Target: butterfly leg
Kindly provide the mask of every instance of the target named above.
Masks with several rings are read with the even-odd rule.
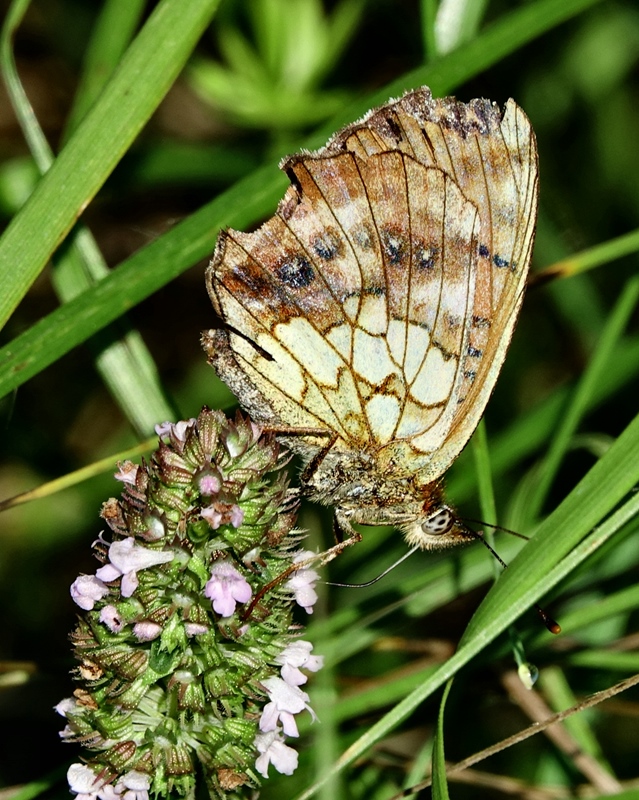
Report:
[[[337,440],[337,434],[333,434],[324,447],[315,454],[304,468],[301,474],[300,479],[302,486],[306,486],[311,485],[313,477],[316,474],[322,463],[334,445]]]
[[[333,521],[333,525],[336,542],[332,547],[318,555],[319,562],[322,566],[328,563],[338,556],[348,547],[360,541],[362,537],[360,533],[356,531],[347,515],[342,511],[336,509]]]

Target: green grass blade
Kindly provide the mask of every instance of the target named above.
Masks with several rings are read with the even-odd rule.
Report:
[[[499,616],[499,610],[517,605],[521,613],[554,585],[549,576],[563,559],[568,562],[579,542],[629,494],[639,480],[639,459],[635,456],[639,449],[639,415],[630,424],[608,450],[553,513],[542,523],[534,536],[511,563],[500,580],[491,589],[471,620],[462,640],[462,644],[478,636],[491,635],[492,617]]]
[[[497,522],[497,515],[493,485],[489,449],[485,421],[482,419],[472,439],[472,451],[474,459],[482,520],[489,524]]]
[[[558,277],[565,278],[587,271],[639,251],[639,228],[628,233],[574,254],[532,274],[531,279],[531,285],[536,285]]]
[[[572,690],[563,670],[555,666],[551,666],[544,669],[541,674],[540,687],[552,710],[557,712],[577,705],[578,699]],[[596,736],[595,732],[590,724],[588,716],[584,714],[574,714],[563,721],[563,724],[575,740],[581,750],[596,759],[602,769],[612,774],[612,768],[605,758]]]
[[[422,37],[422,44],[424,56],[424,62],[427,63],[435,59],[437,55],[437,43],[435,35],[435,22],[438,4],[435,0],[420,0],[420,10]]]
[[[143,16],[146,5],[145,0],[107,0],[101,9],[86,50],[81,78],[74,99],[74,103],[66,122],[65,131],[65,141],[76,128],[91,106],[96,100],[123,57]]]
[[[163,0],[156,7],[142,30],[128,51],[115,75],[24,206],[7,228],[0,242],[0,327],[4,324],[50,257],[146,122],[176,78],[217,7],[219,0],[192,0],[186,4],[180,0]]]
[[[449,800],[448,788],[446,777],[446,768],[444,750],[444,733],[443,728],[445,707],[449,692],[452,686],[452,678],[446,684],[441,701],[438,715],[437,728],[434,740],[432,763],[432,797],[436,800]]]
[[[600,383],[603,373],[607,370],[613,353],[639,299],[639,278],[634,277],[627,283],[608,320],[595,352],[574,393],[568,408],[564,410],[559,428],[554,435],[549,449],[541,465],[539,482],[532,495],[528,510],[529,518],[534,520],[541,511],[549,490],[576,431],[584,415],[595,387]]]

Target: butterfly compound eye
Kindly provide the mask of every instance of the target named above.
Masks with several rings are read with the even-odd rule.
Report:
[[[427,534],[432,535],[441,535],[449,532],[452,528],[455,522],[455,517],[451,509],[446,506],[442,506],[429,516],[421,525],[422,531]]]

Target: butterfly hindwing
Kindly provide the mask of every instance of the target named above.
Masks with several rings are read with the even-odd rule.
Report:
[[[418,472],[424,481],[439,478],[462,449],[480,418],[504,358],[521,301],[532,247],[537,187],[536,150],[528,119],[511,100],[503,117],[488,101],[433,100],[428,90],[419,90],[374,112],[336,135],[321,151],[289,157],[282,163],[292,183],[275,216],[253,233],[225,232],[220,239],[207,275],[214,308],[227,327],[210,334],[207,349],[217,371],[257,420],[274,425],[324,429],[336,439],[336,451],[373,453],[380,467],[398,475]],[[305,437],[305,446],[322,448],[322,437]]]

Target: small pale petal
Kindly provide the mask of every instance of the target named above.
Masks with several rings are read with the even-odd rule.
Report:
[[[244,518],[244,511],[237,505],[233,505],[231,511],[230,517],[230,521],[233,527],[238,528],[242,525]]]
[[[77,701],[73,698],[65,698],[59,702],[54,708],[57,713],[66,718],[68,713],[73,713],[76,709],[77,705]]]
[[[128,789],[133,789],[137,791],[148,790],[151,784],[150,778],[148,774],[140,771],[132,770],[123,776],[120,782]]]
[[[138,470],[138,466],[129,460],[122,462],[118,462],[119,471],[114,475],[115,479],[130,485],[135,485]]]
[[[124,598],[131,597],[139,585],[139,581],[135,571],[131,571],[124,575],[121,582],[121,593]]]
[[[280,732],[271,732],[258,734],[255,739],[256,748],[260,754],[256,760],[255,765],[257,770],[263,777],[268,778],[268,767],[271,762],[276,770],[282,774],[291,775],[298,766],[298,754],[294,749],[287,746],[284,742]]]
[[[102,787],[98,793],[98,800],[121,800],[121,796],[118,790],[111,784],[107,784]]]
[[[195,623],[187,622],[184,626],[186,634],[190,637],[207,633],[209,629],[206,625]]]
[[[101,581],[110,582],[114,581],[121,576],[122,573],[115,567],[111,564],[106,564],[100,568],[96,571],[96,575]]]
[[[299,732],[293,714],[283,711],[280,714],[280,720],[282,724],[282,728],[285,735],[293,737],[299,737]]]
[[[109,593],[109,589],[98,576],[80,575],[70,587],[70,594],[75,603],[81,608],[85,610],[92,610],[96,601],[100,600]]]
[[[136,544],[134,537],[129,537],[123,540],[114,541],[109,548],[109,561],[123,574],[167,563],[173,560],[174,555],[172,551],[154,550]]]
[[[217,530],[222,523],[223,517],[219,510],[212,505],[201,510],[200,514],[209,524],[213,530]]]
[[[281,670],[281,674],[286,683],[292,686],[299,686],[305,684],[309,678],[300,671],[300,669],[289,664],[284,664]]]
[[[262,681],[262,685],[266,688],[270,698],[277,706],[278,710],[285,711],[295,714],[300,712],[308,707],[309,696],[299,688],[288,684],[283,679],[273,676]]]
[[[99,779],[93,770],[84,764],[74,763],[69,768],[67,772],[67,778],[70,790],[74,793],[79,794],[96,794],[105,783],[103,779]]]
[[[261,731],[266,732],[273,731],[277,729],[279,714],[276,704],[274,702],[270,702],[265,705],[260,718],[259,727]]]
[[[122,800],[148,800],[148,792],[151,782],[148,774],[133,770],[125,774],[118,783],[116,788],[119,792],[123,792],[122,796]]]
[[[222,483],[219,475],[213,474],[209,472],[203,472],[198,478],[198,487],[201,494],[205,496],[213,495],[219,493]]]
[[[288,645],[275,659],[275,663],[282,665],[281,673],[282,677],[289,685],[296,686],[302,685],[307,682],[308,678],[302,673],[300,668],[303,667],[313,672],[319,670],[323,665],[323,657],[310,655],[313,648],[311,643],[301,640],[297,640]]]
[[[102,608],[100,612],[99,620],[109,628],[112,632],[117,633],[121,631],[124,627],[124,622],[116,607],[112,605],[107,605]]]
[[[172,435],[179,441],[184,442],[185,440],[187,430],[195,424],[197,419],[192,418],[186,421],[182,420],[174,424],[168,421],[162,423],[155,426],[156,433],[160,438]]]
[[[285,586],[295,593],[296,602],[300,605],[311,615],[313,612],[313,606],[318,598],[317,594],[314,589],[314,583],[318,580],[319,576],[315,570],[308,568],[301,568],[286,582]],[[314,557],[316,554],[311,551],[301,551],[293,558],[293,563],[300,563]]]
[[[136,623],[133,627],[133,633],[139,641],[144,642],[151,641],[157,638],[162,633],[162,626],[156,623],[148,621]]]
[[[196,422],[196,418],[191,418],[188,420],[182,420],[177,422],[173,427],[173,432],[175,437],[180,441],[184,442],[186,438],[187,431],[194,426]]]

